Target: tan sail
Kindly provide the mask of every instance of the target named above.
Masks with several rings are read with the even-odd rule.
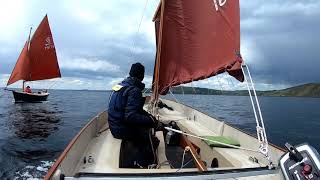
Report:
[[[19,80],[26,80],[30,79],[30,63],[28,49],[29,42],[26,42],[18,59],[15,66],[14,70],[13,70],[9,79],[7,83],[7,86]]]

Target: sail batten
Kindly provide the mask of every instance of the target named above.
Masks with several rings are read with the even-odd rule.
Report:
[[[48,20],[47,15],[46,15],[41,22],[31,39],[29,45],[28,40],[24,47],[20,55],[9,79],[7,85],[9,85],[19,80],[32,81],[50,79],[54,78],[61,77],[61,75],[59,67],[54,43]]]
[[[158,87],[155,90],[160,94],[166,94],[169,88],[173,86],[207,78],[224,72],[228,72],[232,76],[243,82],[243,74],[241,68],[242,60],[240,54],[240,27],[239,0],[230,0],[218,5],[218,11],[213,0],[203,0],[195,2],[194,0],[165,0],[165,3],[161,3],[162,8],[158,8],[154,18],[156,30],[156,36],[157,44],[160,43],[157,52],[159,58],[156,62],[155,66],[158,73],[157,79],[153,78]],[[162,26],[159,26],[159,21],[161,22]],[[161,31],[161,40],[159,38]],[[163,17],[159,16],[163,13]]]

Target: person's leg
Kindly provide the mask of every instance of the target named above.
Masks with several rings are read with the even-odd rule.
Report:
[[[148,131],[147,129],[139,128],[131,128],[129,129],[130,128],[126,129],[126,131],[121,133],[122,135],[121,139],[135,142],[136,143],[145,143],[149,141]]]
[[[143,140],[139,142],[150,144],[151,142],[155,151],[159,145],[160,142],[158,138],[152,134],[152,130],[150,129],[142,129],[138,130],[138,135],[142,140],[143,138]]]
[[[158,138],[152,135],[151,130],[152,129],[144,128],[130,128],[130,130],[127,130],[123,137],[120,139],[122,139],[134,142],[135,143],[138,145],[149,145],[152,141],[152,143],[154,150],[156,150],[160,142]]]
[[[131,155],[124,153],[122,157],[127,161],[131,162],[135,161],[141,166],[146,168],[149,165],[157,163],[156,150],[158,146],[160,141],[155,137],[151,135],[151,129],[139,128],[129,128],[131,129],[124,132],[126,133],[121,134],[121,139],[125,140],[126,149],[130,148]]]

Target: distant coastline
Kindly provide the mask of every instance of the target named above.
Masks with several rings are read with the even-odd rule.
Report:
[[[309,84],[305,84],[288,88],[279,90],[260,91],[256,91],[258,96],[267,96],[288,97],[320,97],[320,83],[307,83]],[[171,90],[173,94],[192,94],[213,95],[220,95],[241,96],[247,96],[249,95],[247,90],[239,90],[231,91],[202,88],[197,87],[191,88],[193,87],[177,86],[179,87],[175,87]]]
[[[285,97],[320,97],[320,83],[307,83],[309,84],[305,84],[284,89],[279,90],[257,91],[256,91],[258,96],[264,96]],[[208,95],[219,95],[240,96],[247,96],[249,95],[247,90],[240,90],[230,91],[213,89],[196,87],[180,86],[176,86],[178,87],[173,87],[171,90],[173,94],[187,94]],[[106,92],[111,92],[111,90],[94,90],[84,89],[78,90],[56,89],[50,89],[54,91],[56,90],[63,91],[85,91]],[[145,89],[145,93],[150,93],[150,89]],[[13,88],[7,88],[10,89],[19,90],[21,89]],[[41,90],[39,89],[34,89],[34,91]]]

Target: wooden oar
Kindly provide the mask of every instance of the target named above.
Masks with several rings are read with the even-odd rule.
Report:
[[[183,141],[182,145],[185,146],[184,148],[188,146],[190,149],[191,154],[193,159],[196,164],[196,165],[199,170],[199,171],[204,172],[202,171],[207,171],[207,167],[206,166],[201,159],[198,153],[197,152],[197,151],[192,143],[185,135],[181,134],[182,141]]]

